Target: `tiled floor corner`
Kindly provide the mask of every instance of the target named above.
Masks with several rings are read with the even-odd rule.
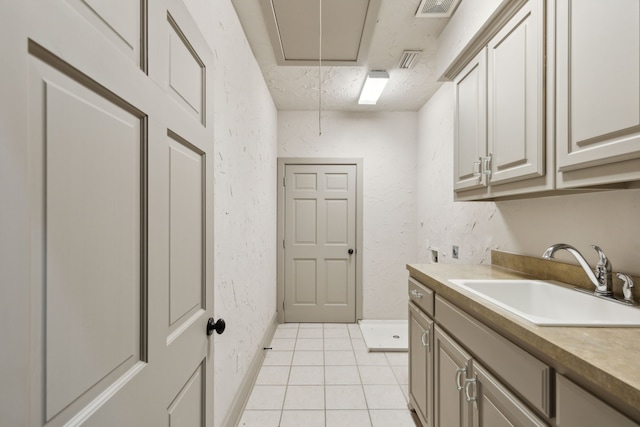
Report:
[[[260,371],[239,425],[245,427],[414,427],[415,423],[407,407],[408,391],[408,354],[404,352],[382,353],[368,353],[357,324],[284,324],[279,325]]]

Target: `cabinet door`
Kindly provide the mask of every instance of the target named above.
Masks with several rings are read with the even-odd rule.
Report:
[[[557,162],[560,173],[560,186],[594,185],[636,179],[640,179],[640,160],[629,161],[633,159],[640,159],[640,2],[633,0],[613,0],[606,2],[606,10],[602,9],[603,3],[599,0],[557,0]]]
[[[544,175],[545,168],[544,107],[544,60],[543,2],[539,0],[529,0],[522,8],[496,35],[488,44],[488,143],[491,160],[491,185],[522,180]]]
[[[472,403],[472,427],[542,427],[548,425],[527,408],[524,404],[491,375],[475,361],[473,365],[472,377],[465,385],[465,398]]]
[[[409,303],[409,390],[411,405],[416,411],[424,427],[432,426],[433,402],[433,390],[432,369],[433,365],[432,350],[433,336],[432,338],[433,326],[433,321],[424,314],[414,305]]]
[[[458,75],[454,81],[455,89],[454,158],[454,187],[455,191],[475,189],[486,186],[486,180],[481,172],[481,162],[486,153],[486,49],[483,49]]]
[[[583,389],[561,375],[557,375],[557,427],[599,427],[603,426],[612,427],[637,427],[640,425],[623,416],[623,415]]]
[[[434,412],[435,426],[467,426],[469,422],[469,405],[466,401],[463,393],[463,389],[467,375],[471,368],[471,356],[465,351],[451,338],[436,325],[434,335],[434,401],[435,405]]]

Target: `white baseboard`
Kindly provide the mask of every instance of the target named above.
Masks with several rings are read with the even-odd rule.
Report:
[[[245,407],[259,372],[266,353],[263,349],[269,346],[275,333],[277,326],[277,313],[274,313],[273,317],[253,358],[239,389],[237,391],[230,409],[222,425],[225,426],[238,426]]]

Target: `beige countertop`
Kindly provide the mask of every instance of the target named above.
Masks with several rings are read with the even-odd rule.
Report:
[[[640,328],[614,327],[542,327],[526,321],[448,281],[448,279],[491,279],[534,278],[525,274],[492,265],[476,265],[412,264],[407,266],[411,276],[429,287],[442,297],[448,300],[519,345],[558,371],[601,397],[636,420],[640,420]]]

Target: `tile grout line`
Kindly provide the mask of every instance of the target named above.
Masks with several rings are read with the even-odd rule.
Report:
[[[293,360],[294,355],[295,357],[295,350],[297,343],[297,339],[299,331],[299,323],[296,328],[296,332],[295,336],[294,347],[289,365],[288,375],[285,387],[285,392],[282,403],[282,407],[280,411],[280,418],[278,424],[279,427],[282,423],[284,412],[284,408],[287,396],[291,375]]]
[[[356,349],[354,340],[362,338],[355,336],[358,331],[346,325],[349,347],[348,352],[352,354],[354,359],[354,365],[359,383],[359,388],[364,398],[365,408],[370,425],[373,426],[372,408],[365,392],[361,367],[377,366],[381,360],[392,372],[394,385],[400,388],[400,392],[405,400],[407,400],[402,391],[402,383],[393,367],[408,367],[404,364],[398,364],[400,361],[395,355],[392,362],[389,353],[383,351],[383,358],[374,361],[364,360],[364,364],[361,364],[359,360],[355,358]],[[322,372],[320,376],[322,380],[323,392],[323,405],[324,425],[326,426],[329,420],[328,413],[328,403],[327,364],[325,342],[326,337],[323,323],[321,337],[317,338],[321,341],[322,362],[321,366]],[[301,330],[299,323],[295,328],[295,332],[292,355],[287,366],[288,370],[286,380],[284,396],[280,410],[279,419],[279,425],[286,420],[284,417],[285,405],[290,383],[292,379],[294,364],[294,358],[296,351],[304,351],[298,349],[299,340],[304,338],[300,337]],[[342,409],[348,411],[361,410],[356,406]],[[300,365],[299,368],[306,368],[313,367],[312,365]],[[339,339],[335,335],[340,335],[340,333],[332,333],[332,338]],[[351,366],[347,365],[337,364],[336,367],[345,366]],[[299,384],[302,385],[313,385],[313,381],[308,384]],[[307,410],[306,408],[299,408],[300,411]],[[373,385],[377,384],[376,379]],[[388,408],[390,411],[395,409]],[[388,385],[386,383],[379,385]],[[331,384],[336,385],[340,386],[340,384]]]

